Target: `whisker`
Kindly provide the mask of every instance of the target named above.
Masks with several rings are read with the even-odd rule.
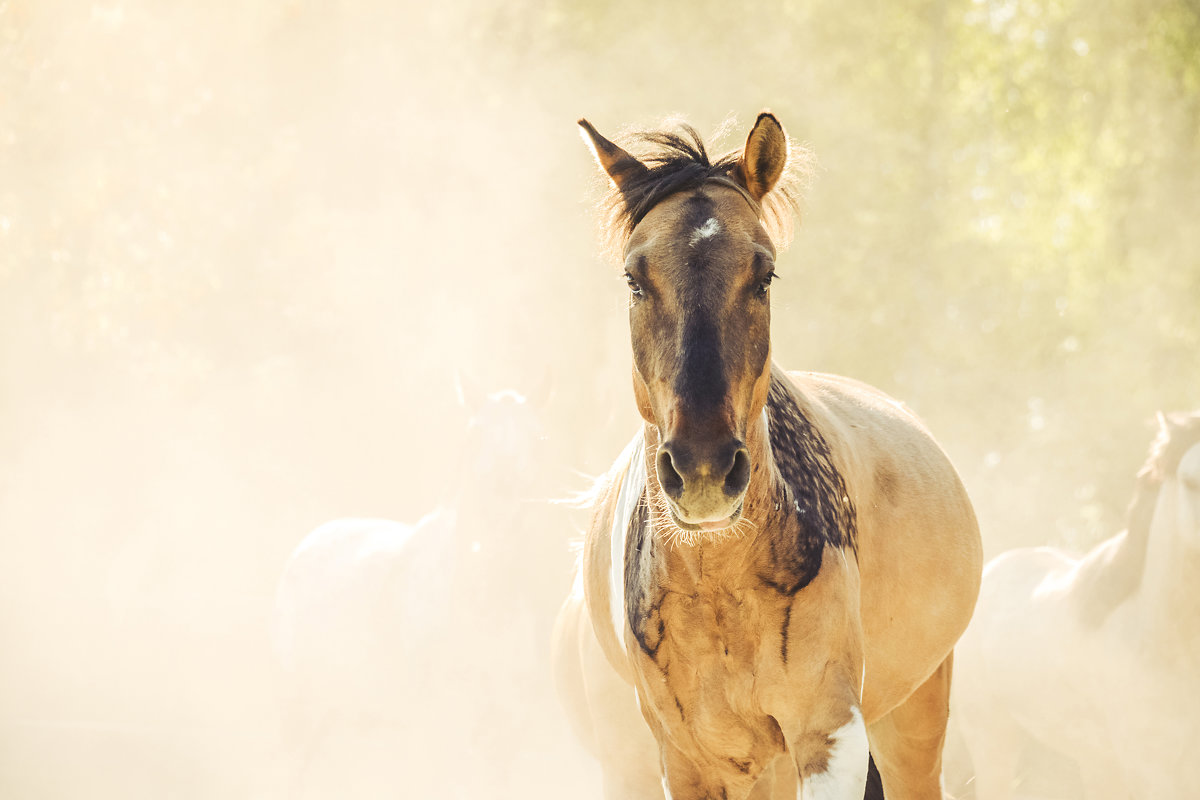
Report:
[[[648,494],[649,521],[660,541],[670,549],[674,549],[677,545],[692,546],[705,542],[714,543],[743,537],[748,533],[758,533],[758,527],[754,522],[744,516],[731,526],[717,531],[694,531],[682,529],[675,523],[667,499],[661,490],[650,490]]]

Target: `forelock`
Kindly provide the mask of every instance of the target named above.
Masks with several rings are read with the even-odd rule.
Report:
[[[672,129],[635,132],[622,137],[622,145],[646,166],[645,172],[623,181],[620,191],[613,186],[602,203],[604,211],[603,231],[605,242],[612,255],[619,257],[634,229],[652,209],[669,196],[698,187],[714,178],[726,182],[743,193],[754,209],[776,248],[782,250],[791,239],[793,217],[799,214],[803,192],[811,175],[812,156],[805,148],[790,144],[787,169],[774,188],[758,204],[736,183],[735,172],[741,149],[733,151],[713,160],[701,136],[693,127],[685,123],[676,123]]]

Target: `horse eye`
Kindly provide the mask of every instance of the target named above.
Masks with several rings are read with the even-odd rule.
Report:
[[[773,271],[768,273],[758,287],[757,291],[757,295],[761,297],[766,295],[773,280],[773,279],[777,277],[775,272]]]
[[[625,272],[624,275],[631,292],[635,297],[639,297],[643,295],[643,291],[642,289],[629,272]]]

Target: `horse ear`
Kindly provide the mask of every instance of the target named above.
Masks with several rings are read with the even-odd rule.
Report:
[[[758,115],[755,125],[748,136],[744,151],[737,165],[737,175],[751,196],[760,201],[776,184],[782,175],[788,160],[788,140],[782,126],[772,113],[765,111]]]
[[[645,174],[648,168],[623,149],[602,136],[586,119],[579,119],[578,124],[585,142],[590,148],[599,164],[619,191],[624,191],[626,185],[631,179]]]

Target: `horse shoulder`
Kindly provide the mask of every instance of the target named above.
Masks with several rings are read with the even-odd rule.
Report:
[[[858,380],[819,373],[788,373],[799,396],[798,405],[827,440],[849,488],[859,514],[870,519],[875,511],[882,511],[887,519],[894,519],[897,507],[926,516],[926,524],[955,528],[963,542],[977,546],[978,534],[974,513],[964,487],[948,457],[919,418],[905,404]]]
[[[907,407],[877,389],[852,379],[815,373],[791,373],[803,399],[801,406],[828,440],[833,457],[842,473],[857,514],[860,559],[865,580],[876,581],[878,572],[911,570],[914,564],[922,568],[930,582],[944,587],[941,570],[950,570],[966,579],[961,590],[973,599],[976,593],[983,560],[978,524],[966,490],[950,460],[919,419]],[[905,577],[921,579],[920,572]]]
[[[857,559],[861,575],[863,628],[866,644],[868,718],[886,712],[920,684],[945,658],[969,622],[978,592],[983,558],[978,525],[967,493],[952,463],[921,421],[905,406],[879,390],[852,379],[815,373],[791,373],[801,408],[828,441],[832,456],[845,480],[849,502],[854,505],[857,527]]]

